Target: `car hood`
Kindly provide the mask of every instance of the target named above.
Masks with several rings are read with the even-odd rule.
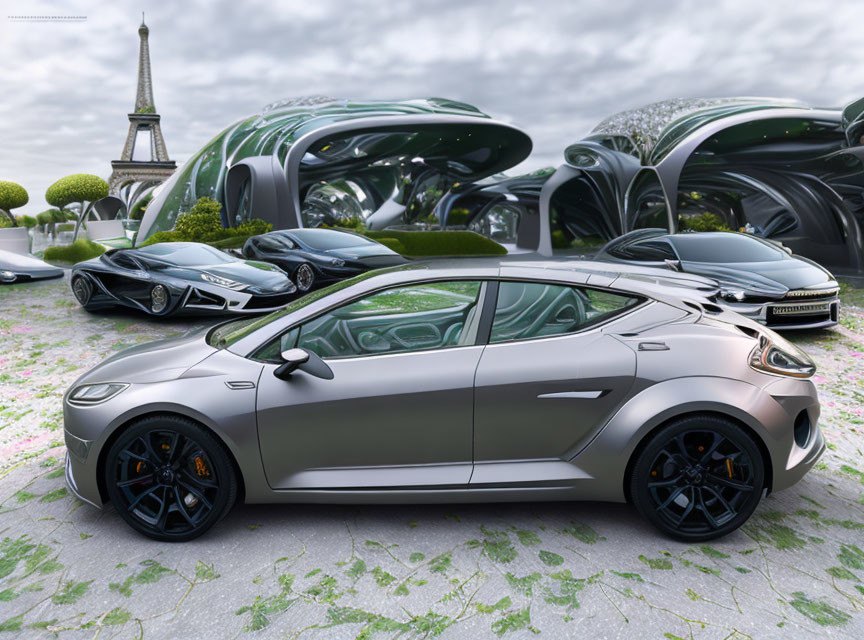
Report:
[[[62,269],[48,264],[41,260],[29,254],[22,254],[0,249],[0,270],[6,270],[11,271],[17,274],[38,275],[46,275],[51,274],[62,275],[63,271]]]
[[[199,273],[207,273],[249,285],[263,291],[284,291],[294,286],[287,274],[273,265],[267,263],[254,261],[239,261],[230,263],[205,266],[188,267],[184,270]]]
[[[714,263],[682,262],[682,268],[687,272],[713,278],[724,285],[739,287],[746,291],[771,296],[783,296],[789,290],[833,284],[834,280],[830,273],[813,263],[798,258],[766,262],[738,263],[719,265]]]
[[[208,330],[205,329],[176,338],[155,341],[135,346],[121,351],[107,358],[79,378],[70,389],[83,384],[111,382],[142,383],[160,382],[175,379],[217,350],[206,343],[205,337]]]

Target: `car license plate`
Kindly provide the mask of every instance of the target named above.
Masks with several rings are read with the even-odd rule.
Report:
[[[829,311],[829,303],[810,303],[806,304],[798,304],[776,305],[772,307],[773,313],[777,315],[786,315],[811,314]]]

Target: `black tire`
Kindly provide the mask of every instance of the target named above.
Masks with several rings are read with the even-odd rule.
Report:
[[[237,479],[228,452],[213,436],[193,421],[177,416],[152,416],[141,420],[125,430],[113,444],[106,455],[103,473],[108,494],[118,513],[137,532],[155,540],[177,542],[191,540],[203,534],[229,512],[237,496]]]
[[[640,514],[660,530],[674,538],[690,542],[705,541],[721,537],[735,530],[748,520],[758,505],[765,485],[765,465],[758,446],[747,432],[733,421],[717,416],[689,416],[674,421],[657,432],[637,454],[629,480],[630,496]]]
[[[298,290],[304,293],[309,291],[314,286],[315,275],[314,271],[308,263],[302,263],[295,269],[293,278]]]
[[[75,275],[72,279],[70,285],[74,296],[81,306],[86,308],[92,296],[92,287],[88,280],[83,275]]]

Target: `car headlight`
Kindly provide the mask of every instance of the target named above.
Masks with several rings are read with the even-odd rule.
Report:
[[[225,278],[208,273],[202,273],[201,278],[206,281],[216,285],[236,291],[241,291],[249,287],[249,284],[241,283]]]
[[[107,401],[129,387],[129,383],[103,383],[97,384],[82,385],[73,390],[69,397],[69,401],[82,404],[96,404]]]
[[[759,371],[772,374],[800,378],[807,378],[812,376],[816,370],[814,362],[801,350],[778,335],[770,337],[764,334],[760,336],[759,343],[751,352],[749,361],[751,367]]]
[[[345,261],[343,259],[337,258],[332,258],[329,263],[335,266],[341,267],[345,265]]]
[[[745,299],[746,295],[744,291],[740,289],[725,287],[720,287],[720,296],[727,300],[740,302]]]

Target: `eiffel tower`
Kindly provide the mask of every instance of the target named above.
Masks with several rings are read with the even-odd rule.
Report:
[[[138,30],[140,39],[138,73],[137,94],[134,112],[128,114],[130,126],[120,159],[111,162],[113,171],[109,179],[110,194],[117,196],[125,201],[128,209],[150,188],[165,181],[176,170],[176,163],[169,159],[160,124],[160,116],[157,112],[154,105],[149,50],[149,29],[144,21],[144,16],[142,12],[142,23]],[[145,141],[149,136],[149,160],[134,159],[136,144],[141,140]]]

